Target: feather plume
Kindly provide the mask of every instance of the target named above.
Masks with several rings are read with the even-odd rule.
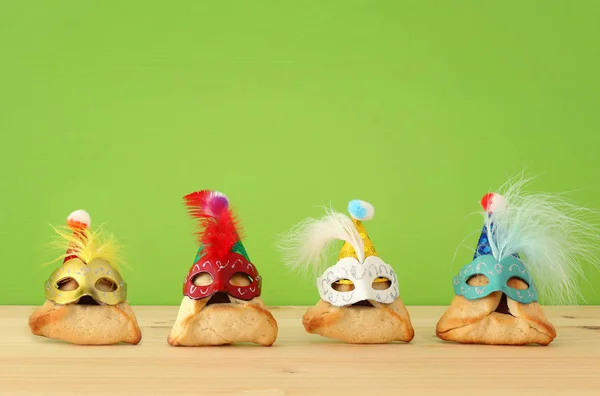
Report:
[[[587,221],[595,212],[567,201],[562,194],[534,193],[525,195],[521,189],[532,179],[526,179],[521,175],[510,180],[501,187],[502,194],[493,201],[499,210],[489,210],[483,200],[485,225],[494,257],[499,260],[514,254],[519,254],[535,280],[536,286],[543,301],[555,304],[574,304],[582,297],[578,287],[578,278],[584,278],[582,261],[598,267],[598,249],[599,235],[597,227]]]
[[[364,262],[364,243],[352,220],[345,215],[326,208],[326,215],[320,219],[308,218],[295,226],[280,238],[278,246],[283,254],[283,259],[286,266],[293,270],[299,270],[308,272],[317,277],[324,269],[334,264],[330,262],[325,262],[332,246],[335,241],[345,241],[352,245],[360,262]]]
[[[88,228],[79,229],[74,232],[73,224],[66,225],[68,226],[53,227],[56,236],[50,245],[53,247],[64,252],[46,265],[52,264],[58,261],[65,261],[65,259],[78,258],[87,264],[96,259],[104,259],[115,269],[121,273],[123,267],[128,267],[120,255],[121,247],[115,238],[113,234],[104,232],[101,226],[97,227],[93,230]]]
[[[228,198],[220,192],[208,190],[203,190],[186,195],[184,199],[186,205],[190,216],[198,220],[197,231],[198,243],[205,246],[205,254],[215,257],[222,257],[229,253],[234,244],[240,239],[240,229],[239,224],[229,206]]]

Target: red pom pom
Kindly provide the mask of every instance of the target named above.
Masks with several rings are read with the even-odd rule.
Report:
[[[502,195],[495,193],[488,193],[482,198],[481,203],[482,206],[485,211],[490,214],[493,213],[499,213],[505,211],[507,208],[507,203],[505,199]]]
[[[486,193],[481,200],[481,205],[486,212],[491,213],[492,203],[493,198],[497,194],[493,193]]]

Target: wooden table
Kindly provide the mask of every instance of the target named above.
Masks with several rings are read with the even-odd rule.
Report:
[[[600,395],[600,307],[546,307],[545,311],[557,328],[559,336],[549,347],[519,347],[460,345],[442,342],[434,336],[435,325],[445,307],[409,307],[416,335],[411,344],[369,345],[348,345],[305,333],[300,321],[305,307],[280,307],[271,309],[280,325],[278,341],[270,348],[248,345],[200,348],[173,348],[166,343],[166,338],[177,312],[177,307],[134,306],[143,334],[142,343],[137,346],[121,345],[102,347],[72,345],[31,335],[26,320],[35,307],[0,307],[0,395],[74,395],[95,394],[152,395],[169,394],[222,395],[363,395],[484,395],[545,395]]]

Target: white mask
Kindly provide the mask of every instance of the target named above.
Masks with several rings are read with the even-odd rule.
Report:
[[[335,265],[326,269],[322,275],[317,279],[317,287],[322,300],[330,303],[335,306],[348,306],[363,300],[373,300],[380,303],[392,303],[399,295],[399,288],[396,275],[392,267],[376,256],[369,256],[361,264],[356,258],[350,257],[341,258]],[[338,291],[333,288],[332,284],[341,279],[349,279],[353,284],[355,289],[348,291]],[[373,281],[380,277],[387,278],[391,282],[391,286],[384,290],[377,290],[372,287]]]

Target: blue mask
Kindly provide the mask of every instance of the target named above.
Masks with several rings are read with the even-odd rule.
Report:
[[[464,297],[469,300],[474,300],[483,298],[496,291],[500,291],[507,295],[507,297],[517,302],[525,304],[538,301],[538,294],[533,282],[532,278],[523,263],[516,256],[509,256],[499,262],[491,255],[487,254],[476,257],[473,261],[462,268],[457,276],[453,277],[453,282],[455,294]],[[484,286],[470,286],[467,282],[473,275],[485,275],[490,283]],[[523,290],[512,288],[506,284],[512,278],[517,278],[527,283],[529,287]]]

